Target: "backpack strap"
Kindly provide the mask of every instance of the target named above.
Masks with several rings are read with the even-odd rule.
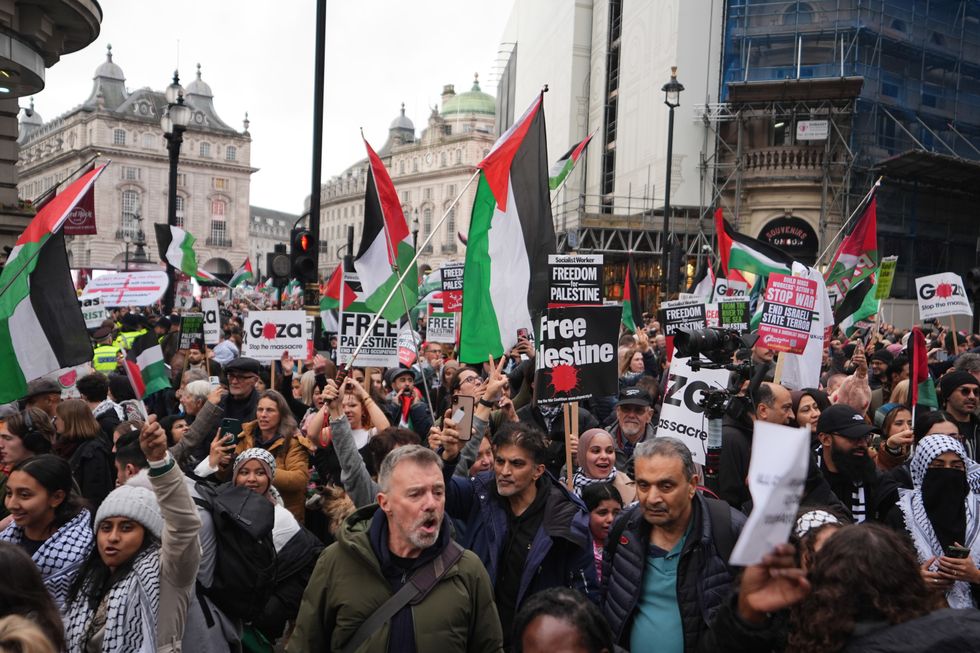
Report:
[[[416,605],[422,601],[438,582],[459,560],[463,555],[464,549],[452,539],[448,546],[435,558],[415,571],[403,586],[363,622],[345,646],[341,649],[341,653],[353,653],[371,636],[407,605]]]
[[[617,550],[622,534],[626,528],[630,518],[625,512],[623,516],[614,523],[606,540],[604,558],[608,557],[609,564],[611,565]]]
[[[731,508],[726,501],[712,499],[705,497],[704,500],[712,527],[712,536],[717,552],[727,564],[735,545],[735,540],[732,531]]]

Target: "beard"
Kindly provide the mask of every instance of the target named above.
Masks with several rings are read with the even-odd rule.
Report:
[[[425,515],[415,522],[407,535],[407,537],[413,546],[423,549],[430,547],[438,540],[441,530],[442,517],[434,513],[430,513]],[[434,531],[430,534],[421,530],[421,526],[430,524],[435,521],[435,526]]]
[[[863,454],[856,454],[833,446],[831,454],[831,458],[839,473],[853,483],[866,483],[873,479],[874,475],[875,465],[867,450],[863,450]]]

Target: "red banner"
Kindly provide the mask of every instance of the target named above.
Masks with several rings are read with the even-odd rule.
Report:
[[[69,214],[63,225],[63,233],[66,235],[93,235],[97,234],[94,205],[94,183],[85,194],[80,199],[76,205]]]

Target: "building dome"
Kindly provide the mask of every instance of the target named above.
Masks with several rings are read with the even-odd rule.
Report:
[[[478,80],[478,74],[475,74],[473,85],[469,91],[447,97],[444,101],[441,112],[443,116],[462,114],[484,114],[492,116],[496,114],[496,101],[493,96],[481,91]]]
[[[402,102],[401,107],[400,114],[390,123],[389,130],[393,130],[397,129],[402,130],[410,130],[413,134],[415,129],[413,123],[405,114],[405,104]]]
[[[207,97],[214,97],[210,86],[201,79],[201,66],[198,62],[197,66],[196,79],[189,84],[186,89],[186,95],[195,95]]]
[[[99,77],[121,81],[125,81],[125,77],[121,67],[113,62],[112,57],[112,47],[110,43],[107,47],[106,61],[97,68],[95,73],[95,77]]]

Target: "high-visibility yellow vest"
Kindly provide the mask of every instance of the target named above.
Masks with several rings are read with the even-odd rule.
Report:
[[[120,348],[111,344],[98,345],[94,350],[93,367],[96,371],[108,374],[116,370]]]
[[[136,339],[141,336],[147,333],[146,329],[140,329],[139,331],[120,332],[112,344],[118,348],[131,349]]]

